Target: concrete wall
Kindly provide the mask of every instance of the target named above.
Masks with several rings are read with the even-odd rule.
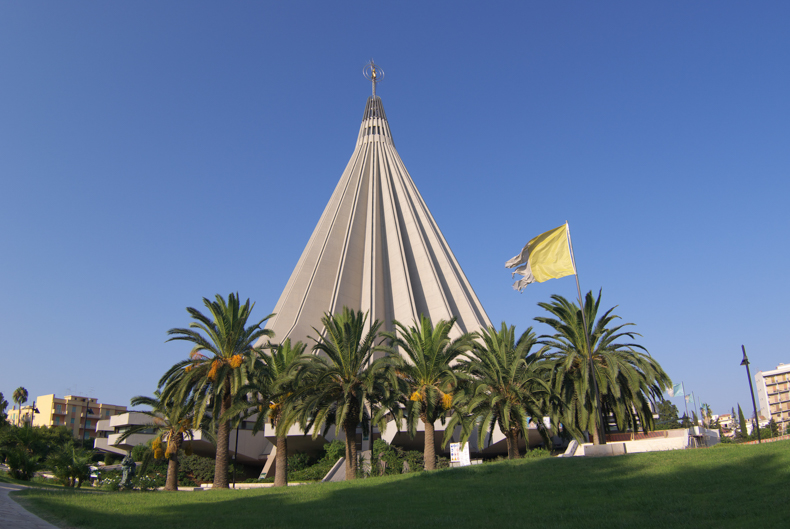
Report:
[[[648,452],[684,449],[690,447],[690,433],[702,437],[706,447],[710,447],[720,442],[718,431],[695,427],[691,430],[685,429],[667,430],[664,437],[658,437],[632,441],[610,442],[605,445],[594,446],[590,443],[581,444],[573,451],[573,443],[563,456],[606,456]]]

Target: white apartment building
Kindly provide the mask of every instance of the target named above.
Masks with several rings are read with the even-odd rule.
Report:
[[[756,388],[759,401],[760,415],[768,419],[773,419],[780,427],[780,431],[785,431],[790,424],[790,364],[780,364],[776,369],[768,371],[760,371],[755,376]]]

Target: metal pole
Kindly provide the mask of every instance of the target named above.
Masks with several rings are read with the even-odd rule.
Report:
[[[753,404],[754,414],[758,439],[758,444],[761,444],[761,438],[759,420],[759,416],[757,412],[756,404],[754,396],[753,386],[751,377],[750,373],[749,362],[746,354],[744,345],[742,345],[743,357],[741,364],[746,366],[747,372],[747,376],[749,380],[750,391]]]
[[[693,415],[696,415],[695,408],[699,407],[697,406],[697,400],[693,391],[692,392],[692,409]],[[699,427],[699,418],[697,418],[697,420],[694,426]]]
[[[687,400],[686,395],[685,389],[684,382],[681,383],[683,389],[684,399],[684,403],[686,415],[687,419],[690,421],[691,419],[688,414]]]
[[[585,339],[586,343],[589,361],[588,362],[588,375],[592,378],[595,401],[598,433],[601,444],[606,444],[606,439],[601,406],[599,390],[593,368],[593,360],[590,339],[580,287],[575,261],[575,256],[573,250],[568,223],[566,222],[566,227],[570,252],[573,265],[579,299],[579,304],[583,322]]]
[[[236,431],[235,445],[234,454],[233,480],[233,487],[235,490],[236,480],[236,469],[237,463],[238,445],[239,427],[241,422],[241,418],[237,424]]]

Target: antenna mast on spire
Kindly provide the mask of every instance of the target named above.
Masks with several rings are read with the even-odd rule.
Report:
[[[375,65],[375,64],[372,58],[369,63],[364,66],[363,71],[363,76],[372,82],[372,93],[373,97],[376,97],[376,84],[382,80],[384,76],[384,72],[379,66]]]

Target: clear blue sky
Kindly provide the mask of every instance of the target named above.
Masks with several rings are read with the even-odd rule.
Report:
[[[534,235],[569,221],[583,290],[603,290],[603,305],[637,326],[642,342],[676,382],[682,381],[718,413],[750,402],[740,346],[745,343],[755,372],[790,360],[787,339],[790,293],[787,277],[790,152],[790,5],[786,2],[331,2],[4,2],[0,7],[0,389],[8,399],[15,388],[24,385],[31,394],[87,394],[106,402],[125,405],[134,394],[151,395],[162,372],[189,352],[182,342],[165,343],[167,329],[189,324],[186,306],[200,306],[202,298],[236,291],[254,301],[259,319],[270,313],[352,152],[369,88],[360,71],[372,56],[387,74],[379,89],[400,154],[493,322],[513,323],[522,332],[542,312],[536,305],[554,293],[576,298],[573,277],[530,286],[523,294],[514,293],[505,263]]]

